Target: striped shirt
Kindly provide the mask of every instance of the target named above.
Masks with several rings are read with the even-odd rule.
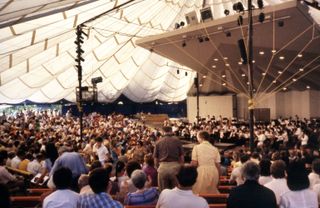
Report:
[[[144,190],[146,191],[140,192],[128,193],[128,194],[125,200],[125,204],[130,205],[151,205],[156,204],[159,196],[159,192],[158,191],[155,187],[151,187],[151,188]]]
[[[103,192],[102,192],[98,194],[87,194],[80,196],[80,197],[77,208],[81,208],[121,208],[123,207],[120,202],[113,200],[107,193]]]

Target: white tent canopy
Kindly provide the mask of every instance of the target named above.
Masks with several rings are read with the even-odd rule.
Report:
[[[0,103],[17,103],[27,100],[38,102],[53,102],[63,99],[71,101],[76,101],[75,90],[78,84],[77,71],[75,67],[75,30],[76,26],[100,14],[119,6],[129,0],[1,0],[0,6]],[[173,30],[176,22],[185,21],[184,14],[194,10],[199,11],[202,7],[203,0],[136,0],[101,17],[85,24],[84,32],[89,35],[84,41],[83,85],[91,85],[91,78],[99,76],[103,77],[103,82],[98,85],[100,102],[113,102],[122,94],[137,102],[147,102],[157,99],[168,102],[184,100],[193,82],[195,74],[192,70],[135,45],[136,39]],[[207,0],[207,4],[213,6],[213,14],[215,19],[224,17],[223,10],[228,9],[232,13],[232,6],[237,0]],[[265,0],[265,5],[281,3],[288,0]],[[314,16],[319,16],[318,11],[314,11]],[[179,68],[180,74],[176,73]]]

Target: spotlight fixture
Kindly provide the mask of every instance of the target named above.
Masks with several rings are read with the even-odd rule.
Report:
[[[210,40],[209,37],[206,36],[204,39],[205,41],[209,41]]]
[[[240,15],[237,20],[237,22],[239,26],[243,25],[243,17]]]
[[[259,51],[260,56],[261,55],[264,55],[264,51]]]
[[[234,11],[241,13],[239,12],[244,12],[244,7],[242,3],[240,2],[236,2],[238,3],[233,4],[233,10],[236,10]]]
[[[231,32],[230,31],[226,31],[225,33],[226,37],[231,37]]]
[[[284,26],[284,22],[285,21],[282,20],[278,21],[278,25],[279,27],[283,27]]]
[[[175,23],[175,29],[179,29],[181,27],[185,26],[185,24],[182,20],[180,23]]]
[[[300,58],[304,56],[302,54],[298,54],[299,59]]]
[[[265,14],[262,12],[261,12],[258,17],[258,21],[261,23],[263,23],[265,19]]]
[[[259,9],[263,9],[264,5],[264,4],[263,0],[257,0],[257,4]]]
[[[204,41],[203,37],[199,36],[198,39],[199,43],[202,43]]]
[[[306,86],[307,89],[310,89],[310,86]]]
[[[203,75],[204,80],[206,77],[206,75]]]
[[[186,47],[186,42],[184,40],[182,43],[182,47]]]
[[[226,10],[225,8],[224,13],[227,17],[230,13],[231,12],[227,9]]]
[[[94,85],[95,85],[102,82],[103,80],[104,79],[100,76],[101,77],[96,77],[91,79],[91,83]]]

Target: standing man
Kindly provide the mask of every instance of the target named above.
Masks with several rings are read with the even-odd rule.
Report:
[[[178,173],[180,168],[184,161],[183,149],[181,141],[177,138],[173,136],[172,127],[163,127],[163,137],[156,143],[153,156],[154,156],[155,164],[158,169],[158,180],[159,192],[166,188],[173,189],[177,184],[177,180],[176,176]]]
[[[107,161],[108,163],[109,157],[109,153],[108,149],[104,146],[102,137],[97,137],[95,140],[96,143],[93,146],[93,153],[96,154],[96,155],[103,166],[104,166]]]

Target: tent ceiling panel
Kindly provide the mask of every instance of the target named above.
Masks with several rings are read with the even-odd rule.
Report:
[[[117,9],[84,24],[84,32],[89,35],[84,40],[83,85],[90,85],[93,77],[102,76],[104,81],[98,85],[100,101],[111,102],[117,99],[122,93],[136,102],[145,102],[157,99],[168,101],[178,101],[186,98],[187,93],[192,85],[195,74],[191,69],[195,70],[207,75],[207,80],[201,79],[205,92],[226,92],[230,89],[223,85],[224,82],[241,87],[241,83],[246,87],[246,68],[237,64],[240,57],[239,52],[229,40],[236,41],[235,36],[240,36],[240,30],[231,23],[226,23],[224,28],[229,28],[232,33],[232,38],[228,38],[222,33],[210,36],[215,46],[205,43],[200,47],[197,38],[188,40],[187,46],[182,50],[182,32],[192,27],[187,26],[178,30],[174,30],[175,23],[185,21],[185,14],[195,10],[198,14],[203,4],[202,0],[137,0]],[[75,102],[75,88],[78,84],[77,71],[75,67],[75,27],[80,24],[98,15],[129,1],[127,0],[2,0],[0,4],[0,103],[16,103],[27,99],[37,102],[54,102],[63,98]],[[313,39],[303,53],[303,60],[293,62],[287,70],[287,74],[277,72],[286,68],[285,64],[281,62],[273,63],[261,86],[265,89],[275,80],[279,83],[285,83],[287,79],[297,79],[295,74],[302,64],[307,65],[304,72],[308,72],[302,81],[294,81],[292,86],[301,89],[308,85],[314,88],[318,87],[315,74],[318,60],[310,63],[319,53],[318,48],[313,45],[319,45],[318,39]],[[259,80],[254,82],[257,87],[268,66],[264,59],[272,57],[268,43],[272,40],[272,36],[265,34],[271,34],[272,24],[255,24],[255,47],[254,54],[259,53],[261,49],[265,50],[264,57],[256,57]],[[285,62],[293,60],[299,50],[307,44],[311,37],[318,36],[319,32],[313,28],[301,36],[301,40],[288,45],[285,51]],[[168,35],[162,43],[156,42],[158,49],[153,49],[154,45],[146,50],[136,45],[136,38],[149,39],[145,36],[157,35],[169,31],[177,35],[177,39],[171,39]],[[275,46],[278,50],[290,40],[298,37],[301,32],[308,29],[308,24],[302,24],[301,20],[285,22],[285,26],[292,28],[296,24],[300,25],[284,38],[275,40]],[[205,3],[213,8],[214,23],[224,16],[224,9],[229,9],[233,15],[232,6],[235,0],[209,0]],[[265,0],[265,5],[274,5],[291,0]],[[227,62],[231,65],[226,68],[226,63],[221,56],[230,53],[229,58],[234,57],[234,61]],[[203,35],[214,32],[210,29],[201,28],[203,24],[196,25]],[[311,14],[317,22],[320,18],[319,11],[310,9]],[[199,35],[198,31],[191,31],[188,35],[195,37]],[[277,32],[286,32],[287,27],[277,28]],[[177,56],[168,60],[168,55],[174,52]],[[282,53],[278,52],[273,59],[278,60]],[[196,52],[191,56],[187,54],[192,48]],[[181,63],[181,58],[187,59],[190,63]],[[236,19],[238,14],[226,18]],[[216,57],[220,57],[217,63],[212,60]],[[264,36],[259,32],[264,26]],[[269,91],[276,90],[273,86]],[[211,68],[214,63],[216,68]],[[315,30],[314,34],[309,32]]]

